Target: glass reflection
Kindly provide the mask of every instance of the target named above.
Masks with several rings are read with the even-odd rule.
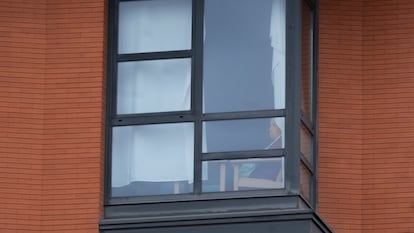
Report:
[[[300,150],[301,152],[307,160],[311,163],[313,163],[312,148],[312,137],[311,135],[305,126],[302,123],[300,133]]]
[[[304,1],[302,1],[303,8],[302,15],[302,58],[301,65],[302,69],[301,90],[301,109],[304,114],[310,119],[312,119],[312,103],[313,69],[313,13],[310,8],[308,4]]]
[[[207,161],[203,163],[203,167],[208,167],[208,172],[203,172],[203,177],[202,192],[220,192],[229,191],[248,190],[271,189],[277,189],[284,188],[284,158],[267,158],[265,159],[254,159],[232,160]]]
[[[150,1],[140,1],[120,2],[119,9],[119,22],[118,53],[137,53],[182,50],[186,50],[191,49],[192,6],[191,5],[191,0],[152,0]]]
[[[311,200],[311,174],[307,167],[302,163],[301,162],[300,169],[300,192],[305,199],[310,202]]]
[[[136,196],[149,195],[172,194],[192,192],[193,174],[193,167],[194,135],[192,123],[174,123],[170,124],[162,124],[131,126],[113,127],[112,156],[112,196]]]
[[[118,77],[117,100],[117,114],[145,113],[189,110],[191,99],[191,59],[166,59],[164,60],[138,61],[134,62],[122,62],[118,64]]]
[[[217,121],[208,121],[203,123],[203,133],[204,137],[203,150],[204,153],[213,152],[236,151],[251,150],[274,149],[284,148],[284,118],[259,118],[257,119],[229,120]]]
[[[285,109],[285,0],[205,0],[204,54],[204,111],[208,113],[213,112],[223,112],[271,109]]]

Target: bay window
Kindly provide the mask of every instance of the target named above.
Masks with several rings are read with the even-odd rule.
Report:
[[[223,214],[244,212],[245,208],[257,211],[265,209],[311,209],[315,207],[316,155],[316,122],[315,103],[316,91],[314,55],[314,2],[305,0],[117,0],[109,2],[108,101],[107,116],[105,200],[105,216],[107,220],[129,218],[174,218],[178,216],[201,214],[207,218],[211,212]]]

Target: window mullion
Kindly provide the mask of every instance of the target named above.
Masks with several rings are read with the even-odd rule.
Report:
[[[286,105],[286,147],[287,153],[285,167],[286,171],[290,171],[286,175],[287,185],[287,189],[293,192],[299,192],[300,188],[300,178],[299,174],[300,162],[300,140],[296,140],[300,137],[300,122],[301,112],[300,108],[301,88],[301,65],[300,67],[301,51],[301,1],[286,1],[286,28],[286,93],[288,93]]]
[[[109,11],[109,18],[114,20],[109,21],[109,26],[114,33],[109,33],[108,44],[108,55],[107,59],[108,65],[108,70],[107,70],[109,77],[113,77],[107,80],[109,88],[107,88],[106,111],[106,134],[105,141],[106,139],[105,148],[106,153],[105,160],[105,203],[109,203],[112,195],[112,184],[111,180],[112,174],[112,126],[112,119],[116,114],[116,97],[115,99],[117,88],[117,64],[116,60],[117,52],[117,46],[118,40],[117,36],[118,30],[118,16],[119,12],[118,10],[119,6],[119,1],[112,1],[109,6],[114,10]]]
[[[202,122],[203,100],[203,84],[202,80],[203,68],[203,49],[204,41],[203,43],[204,15],[204,0],[193,0],[193,9],[192,42],[193,57],[192,62],[192,109],[195,116],[194,127],[194,138],[195,142],[194,149],[194,193],[199,195],[202,191],[202,143]]]

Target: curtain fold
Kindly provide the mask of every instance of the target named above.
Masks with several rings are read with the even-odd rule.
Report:
[[[192,123],[179,123],[175,124],[159,124],[117,127],[113,127],[112,162],[112,187],[121,187],[137,181],[152,182],[186,181],[193,182],[193,176],[194,128]],[[120,62],[118,68],[117,114],[125,114],[149,113],[190,110],[191,101],[191,58],[173,59],[129,62]],[[118,49],[118,54],[184,50],[191,49],[191,43],[192,13],[191,0],[156,0],[152,1],[120,2]]]
[[[286,6],[286,0],[274,0],[272,6],[270,36],[271,41],[271,45],[273,49],[272,68],[272,81],[274,89],[274,105],[275,109],[284,109],[285,105],[286,67]],[[284,137],[285,127],[284,123],[283,118],[275,118],[275,121],[281,130],[282,134],[282,145],[284,145]]]

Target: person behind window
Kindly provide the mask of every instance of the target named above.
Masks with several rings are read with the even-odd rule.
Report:
[[[267,161],[265,162],[245,163],[240,166],[239,171],[239,177],[243,177],[257,178],[275,180],[278,177],[281,170],[281,161]],[[268,131],[270,137],[273,141],[264,149],[277,149],[282,148],[282,132],[275,119],[271,119]]]
[[[281,129],[278,125],[275,118],[270,120],[269,132],[269,136],[273,141],[264,149],[277,149],[282,148],[282,133]]]

